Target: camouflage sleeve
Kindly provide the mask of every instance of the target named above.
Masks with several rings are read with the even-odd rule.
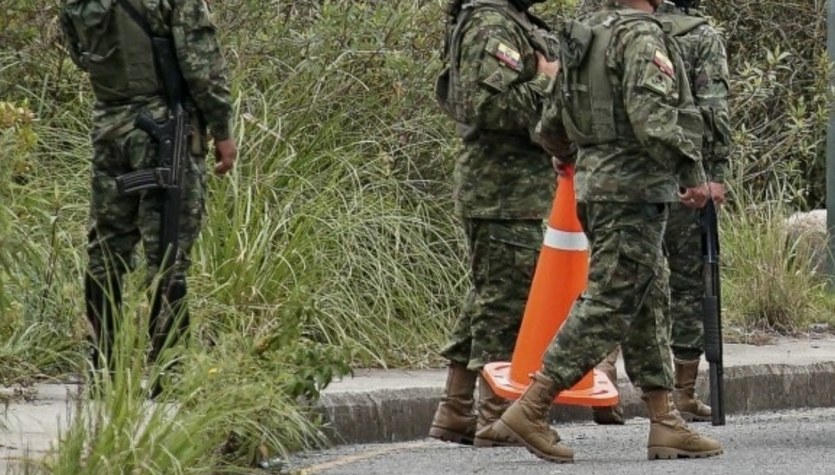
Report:
[[[211,20],[208,6],[204,0],[181,0],[173,3],[171,30],[183,74],[194,102],[205,120],[211,134],[215,140],[224,140],[230,137],[231,107],[231,97],[228,85],[228,72],[226,63],[221,53],[215,27]]]
[[[514,130],[525,129],[532,130],[538,120],[542,101],[551,78],[536,72],[537,61],[534,50],[528,43],[521,31],[501,15],[493,12],[474,14],[462,38],[459,71],[464,113],[468,123],[482,129],[491,130]]]
[[[85,70],[81,60],[81,54],[79,50],[78,38],[70,20],[62,11],[59,16],[60,26],[62,34],[60,39],[68,52],[71,59],[77,66],[83,70]]]
[[[551,155],[557,158],[564,163],[574,163],[576,160],[576,146],[568,137],[562,121],[562,107],[561,102],[552,97],[546,100],[540,120],[535,129],[535,140]]]
[[[729,72],[724,41],[720,32],[711,27],[705,27],[700,39],[699,55],[693,76],[694,80],[693,88],[695,101],[703,117],[705,129],[705,141],[703,149],[706,171],[711,182],[724,182],[731,148],[731,131],[728,102],[729,88]]]
[[[673,62],[660,29],[656,33],[646,28],[641,29],[635,28],[633,34],[625,33],[621,42],[622,53],[614,56],[621,58],[623,71],[622,87],[627,114],[637,139],[651,157],[659,163],[673,160],[680,184],[685,187],[693,187],[706,181],[701,164],[700,150],[679,123],[677,68],[684,68],[680,60]],[[699,129],[696,136],[702,135]]]

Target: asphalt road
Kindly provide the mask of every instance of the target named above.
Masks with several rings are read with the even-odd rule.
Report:
[[[652,475],[658,474],[811,475],[835,474],[835,408],[729,417],[725,427],[713,427],[708,424],[695,425],[704,433],[720,440],[726,452],[719,457],[707,459],[664,461],[647,461],[645,445],[648,426],[647,419],[630,419],[624,427],[601,427],[591,423],[557,426],[564,441],[574,449],[576,462],[568,465],[553,464],[537,459],[522,448],[503,448],[477,449],[442,443],[429,439],[407,443],[346,446],[319,452],[299,455],[286,462],[284,473],[299,475],[480,475],[523,474],[527,475],[584,474]]]

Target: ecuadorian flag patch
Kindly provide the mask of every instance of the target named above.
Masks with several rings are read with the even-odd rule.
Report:
[[[656,50],[653,59],[653,63],[665,74],[671,77],[674,77],[675,71],[672,63],[668,57],[664,53],[659,50]]]
[[[516,71],[520,71],[522,68],[521,61],[521,57],[518,51],[502,43],[499,43],[494,54],[497,59],[508,67]]]

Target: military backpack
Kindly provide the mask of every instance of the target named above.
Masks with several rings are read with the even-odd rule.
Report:
[[[624,28],[637,21],[657,21],[643,12],[613,11],[602,22],[590,25],[581,20],[567,21],[560,35],[561,55],[560,101],[562,106],[563,124],[570,139],[580,146],[595,145],[621,140],[637,140],[622,102],[614,99],[616,88],[620,89],[619,79],[610,68],[607,60],[612,40],[618,36]],[[688,87],[687,74],[681,66],[675,72],[679,89],[678,94],[680,108],[678,116],[679,123],[689,138],[699,146],[701,139],[701,117],[693,105],[692,93]],[[678,53],[679,47],[674,41],[667,39],[667,47]]]

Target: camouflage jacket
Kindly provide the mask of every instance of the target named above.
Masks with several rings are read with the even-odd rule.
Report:
[[[497,8],[513,8],[509,3],[492,1],[488,7],[476,1],[464,8],[474,8],[456,33],[450,27],[447,40],[455,54],[448,60],[455,63],[449,78],[449,86],[462,114],[457,119],[459,130],[464,129],[463,145],[455,166],[455,196],[457,209],[463,217],[502,219],[542,219],[547,215],[553,196],[555,177],[548,154],[533,140],[531,134],[539,116],[550,78],[537,72],[536,50],[521,27]]]
[[[708,180],[716,182],[723,182],[725,178],[731,146],[731,132],[728,103],[729,85],[729,72],[724,38],[720,32],[708,23],[704,23],[674,37],[681,49],[696,106],[700,109],[704,122],[704,135],[702,153]],[[684,15],[701,16],[694,8],[685,13],[672,4],[664,2],[656,12],[662,20]]]
[[[207,3],[203,0],[130,0],[144,16],[153,32],[162,36],[169,36],[173,38],[180,67],[189,91],[191,104],[214,139],[221,140],[229,137],[232,111],[227,66],[222,56],[215,29]],[[78,32],[78,25],[90,25],[90,30],[99,28],[98,42],[114,42],[113,54],[120,53],[119,48],[127,48],[105,35],[118,35],[113,26],[106,23],[112,16],[111,9],[122,8],[116,0],[63,0],[60,18],[65,44],[73,61],[82,69],[89,73],[96,63],[90,61],[91,51],[100,46],[82,40],[88,32]],[[161,94],[133,95],[129,100],[112,103],[97,101],[94,111],[94,138],[104,139],[121,135],[131,129],[138,109],[143,108],[158,118],[164,116],[166,109],[165,101]]]
[[[578,201],[602,201],[658,203],[677,201],[678,186],[692,187],[705,182],[700,153],[702,130],[702,122],[690,96],[682,61],[674,44],[666,37],[659,22],[650,14],[626,8],[612,2],[599,11],[579,20],[582,25],[611,30],[610,41],[599,50],[590,49],[584,63],[604,61],[611,101],[603,104],[588,87],[570,82],[571,73],[565,60],[553,94],[547,105],[537,128],[539,140],[548,151],[564,147],[568,139],[578,143],[575,182]],[[615,127],[603,140],[579,142],[566,127],[566,115],[577,117],[590,117],[594,114],[609,114]],[[589,91],[591,105],[584,107],[572,106],[566,95],[576,97],[582,91]],[[630,16],[630,21],[614,21],[621,14]],[[599,77],[595,85],[599,91],[601,86]]]

